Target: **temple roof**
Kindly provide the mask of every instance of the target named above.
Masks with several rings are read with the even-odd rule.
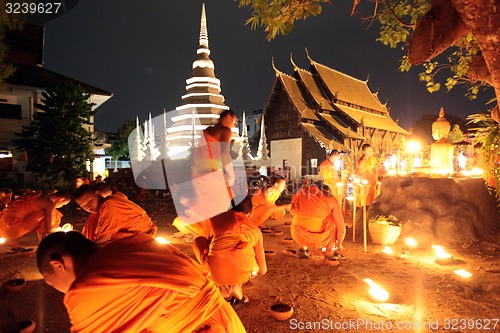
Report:
[[[292,102],[301,115],[301,118],[312,120],[320,120],[315,113],[314,109],[305,101],[308,99],[303,97],[298,81],[292,77],[277,70],[276,69],[276,74],[281,82],[289,97]]]
[[[320,117],[327,121],[329,125],[336,129],[346,137],[349,138],[361,140],[365,140],[365,138],[344,124],[342,124],[340,120],[328,113],[319,113]]]
[[[334,111],[334,109],[321,91],[316,82],[314,77],[312,73],[303,69],[296,67],[295,70],[299,76],[301,81],[307,89],[311,96],[315,102],[321,109],[325,110]]]
[[[400,133],[405,135],[409,135],[410,133],[401,127],[390,117],[388,113],[385,115],[381,115],[359,110],[354,108],[335,103],[334,105],[339,109],[357,122],[361,124],[366,127],[385,130],[391,132]]]
[[[321,126],[308,123],[301,122],[301,124],[305,129],[314,139],[314,140],[320,144],[320,146],[328,150],[336,150],[344,152],[350,152],[351,150],[346,146],[335,140],[335,139],[325,128]]]
[[[311,60],[311,64],[323,82],[331,93],[335,96],[337,100],[349,103],[358,106],[384,113],[387,113],[387,109],[381,104],[377,96],[371,92],[366,81],[362,81]]]

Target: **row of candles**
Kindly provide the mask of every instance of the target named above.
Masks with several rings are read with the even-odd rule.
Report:
[[[386,302],[390,296],[388,292],[373,281],[366,277],[363,281],[368,284],[370,288],[368,292],[373,299],[378,302]],[[439,245],[434,245],[432,246],[436,259],[441,260],[447,260],[452,258],[451,254],[447,253],[443,247]],[[406,238],[403,248],[403,253],[409,253],[409,248],[415,248],[418,244],[414,239],[410,238]],[[465,269],[457,269],[452,272],[459,276],[464,278],[468,278],[473,275]],[[392,247],[386,246],[381,252],[391,255],[395,252],[390,248]]]

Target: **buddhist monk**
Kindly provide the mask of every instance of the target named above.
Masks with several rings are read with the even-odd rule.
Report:
[[[128,197],[123,193],[112,187],[108,184],[104,182],[99,182],[94,185],[96,192],[104,198],[113,195],[120,197],[123,199],[127,199],[128,201]]]
[[[83,185],[75,191],[75,199],[82,209],[90,213],[89,219],[84,227],[83,232],[89,239],[98,243],[104,243],[118,238],[123,237],[132,232],[141,232],[155,236],[157,228],[145,211],[141,207],[129,200],[119,196],[112,195],[104,198],[90,185]],[[98,213],[98,215],[93,214]]]
[[[69,203],[71,199],[69,191],[60,191],[49,195],[39,192],[26,194],[11,202],[0,214],[0,237],[7,239],[6,243],[15,249],[20,247],[20,238],[25,235],[31,232],[36,232],[40,240],[48,234],[54,229],[59,226],[63,214],[58,211],[59,208]]]
[[[4,209],[12,200],[13,198],[13,191],[9,188],[0,188],[0,211]]]
[[[372,146],[368,144],[363,144],[362,149],[363,155],[358,161],[356,168],[356,172],[358,177],[362,180],[366,180],[368,182],[369,188],[368,194],[366,200],[366,206],[370,206],[378,195],[378,187],[379,189],[378,180],[379,164],[377,160],[374,156],[374,150]],[[363,206],[358,198],[357,206],[360,207]]]
[[[193,151],[192,182],[194,193],[194,197],[191,205],[185,215],[180,215],[181,223],[188,224],[199,222],[207,219],[226,211],[230,208],[233,195],[230,187],[235,183],[235,173],[230,152],[230,144],[232,136],[232,128],[237,125],[238,119],[233,110],[226,110],[221,113],[217,124],[208,127],[203,131],[203,135],[198,145]]]
[[[272,180],[270,184],[266,184],[256,191],[252,197],[252,210],[249,217],[252,222],[257,226],[261,226],[270,218],[277,220],[282,220],[286,213],[286,211],[290,211],[290,205],[282,205],[278,206],[275,204],[286,187],[286,179],[279,177]]]
[[[337,183],[341,181],[339,174],[338,166],[336,165],[337,161],[340,161],[340,152],[334,149],[330,154],[328,158],[320,164],[319,176],[320,174],[323,179],[323,183],[329,187],[332,194],[334,196],[338,199],[338,195],[336,190],[337,186]]]
[[[309,185],[306,184],[300,191],[292,196],[291,213],[293,217],[291,228],[291,236],[299,245],[299,249],[298,254],[300,258],[310,258],[311,254],[307,247],[325,248],[325,258],[345,258],[340,253],[336,253],[336,250],[343,250],[343,243],[346,232],[341,208],[337,199],[330,194],[329,188],[325,186]]]
[[[199,237],[195,239],[194,248],[195,255],[200,263],[202,263],[211,274],[212,279],[218,284],[224,297],[234,306],[240,305],[248,302],[248,298],[242,294],[242,285],[255,274],[263,275],[268,271],[265,258],[262,233],[245,215],[251,210],[251,199],[247,197],[233,209],[214,217],[210,219],[214,235],[212,238]]]
[[[207,273],[194,261],[172,246],[159,244],[152,237],[142,233],[136,233],[130,236],[113,241],[102,247],[76,232],[61,233],[57,232],[46,237],[39,246],[37,253],[37,264],[40,272],[47,283],[64,294],[64,301],[71,323],[71,332],[85,333],[132,332],[152,333],[175,332],[184,333],[219,332],[244,333],[245,328],[234,311],[221,295],[216,285],[207,277]]]

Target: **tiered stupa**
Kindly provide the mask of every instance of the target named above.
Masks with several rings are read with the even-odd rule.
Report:
[[[205,8],[204,3],[202,6],[201,23],[199,41],[199,46],[197,50],[197,59],[193,62],[192,69],[192,77],[186,80],[186,94],[182,96],[184,104],[176,108],[175,115],[171,117],[172,124],[168,129],[169,153],[170,156],[189,149],[192,143],[194,132],[197,137],[201,136],[201,131],[207,127],[216,123],[222,111],[230,108],[224,104],[225,98],[221,93],[220,80],[216,78],[214,70],[215,67],[213,61],[209,58],[210,53]],[[238,134],[237,129],[233,129],[234,137],[238,139]]]
[[[431,166],[434,173],[439,173],[444,174],[453,172],[453,162],[454,146],[449,142],[448,137],[451,127],[451,126],[444,116],[444,110],[442,107],[440,110],[438,119],[432,124],[432,136],[436,142],[431,145]]]

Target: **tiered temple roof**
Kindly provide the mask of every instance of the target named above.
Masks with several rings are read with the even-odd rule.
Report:
[[[294,75],[291,76],[280,71],[273,66],[277,77],[274,90],[280,85],[286,93],[290,102],[298,113],[300,124],[321,146],[328,150],[337,149],[343,151],[351,151],[353,147],[353,142],[362,142],[370,138],[365,135],[367,129],[376,130],[383,133],[388,132],[393,134],[408,135],[408,131],[399,126],[390,116],[387,107],[381,103],[377,95],[369,89],[367,81],[360,80],[316,62],[308,56],[311,65],[309,70],[301,69],[291,60],[294,67]]]

